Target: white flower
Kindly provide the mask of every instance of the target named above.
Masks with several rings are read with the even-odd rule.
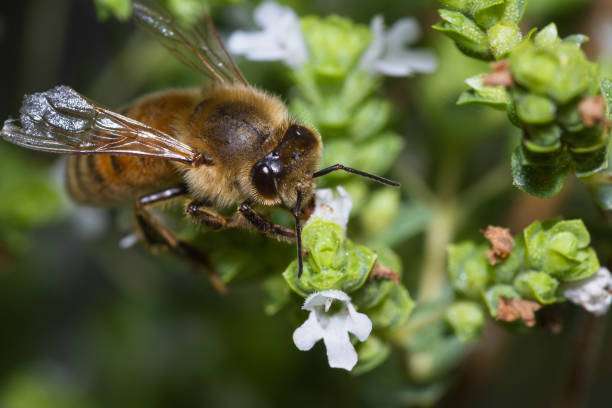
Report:
[[[315,195],[315,209],[308,222],[318,218],[333,222],[339,225],[346,230],[350,212],[352,208],[352,201],[349,195],[345,189],[341,187],[338,187],[335,192],[331,189],[317,189]]]
[[[612,276],[610,272],[607,268],[602,268],[594,275],[587,279],[573,283],[567,287],[564,292],[565,297],[574,303],[582,307],[589,312],[598,315],[604,315],[608,310],[612,302]]]
[[[358,361],[357,353],[349,338],[349,333],[353,334],[362,342],[368,338],[372,329],[372,321],[364,314],[356,311],[347,294],[338,290],[328,290],[312,294],[306,299],[302,309],[310,311],[308,319],[298,328],[293,332],[293,339],[297,348],[302,351],[309,351],[315,343],[322,339],[326,348],[329,365],[333,368],[340,368],[351,371]],[[335,302],[340,302],[339,307],[331,305]]]
[[[298,67],[304,64],[308,58],[308,53],[301,29],[299,18],[291,8],[281,6],[274,2],[266,2],[256,8],[254,14],[255,21],[262,31],[237,31],[230,36],[228,42],[229,51],[237,55],[242,55],[252,61],[282,61],[292,67]]]
[[[373,40],[369,47],[363,55],[360,64],[361,68],[371,73],[398,77],[411,75],[415,73],[429,73],[434,71],[437,66],[436,58],[431,52],[424,50],[409,50],[408,45],[415,42],[420,37],[420,29],[416,20],[409,18],[399,19],[389,30],[385,32],[384,20],[382,16],[376,16],[371,23],[371,30],[373,34]]]

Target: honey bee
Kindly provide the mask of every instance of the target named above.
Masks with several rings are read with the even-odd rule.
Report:
[[[133,10],[136,22],[157,37],[179,60],[204,75],[206,82],[202,89],[169,90],[145,96],[121,113],[105,109],[66,86],[58,86],[48,91],[26,96],[20,111],[20,120],[7,120],[0,134],[3,139],[20,146],[40,151],[69,154],[66,169],[66,186],[71,197],[79,204],[111,207],[133,202],[138,234],[149,246],[165,248],[206,266],[216,287],[222,286],[206,255],[188,243],[179,239],[150,212],[152,205],[182,197],[188,198],[185,214],[194,221],[214,229],[243,228],[252,229],[277,240],[297,243],[298,274],[302,273],[301,223],[307,215],[306,206],[312,201],[316,178],[337,170],[344,170],[392,186],[398,186],[395,182],[338,164],[318,171],[322,152],[321,136],[316,130],[294,119],[280,99],[249,85],[224,47],[208,15],[201,26],[190,30],[180,27],[166,14],[136,2]],[[290,211],[296,221],[294,229],[272,223],[254,210],[258,207],[280,206]],[[231,216],[225,216],[219,211],[229,207],[237,208]]]

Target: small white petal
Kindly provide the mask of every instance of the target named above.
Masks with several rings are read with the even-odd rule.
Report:
[[[309,351],[314,345],[314,344],[323,338],[323,331],[317,319],[315,311],[312,311],[307,320],[293,332],[293,341],[297,348],[302,351]]]
[[[284,7],[274,2],[265,2],[255,9],[254,14],[254,20],[260,27],[265,28],[272,27],[279,22],[278,21],[282,20],[285,15],[294,13],[289,7]]]
[[[369,336],[372,330],[372,323],[368,316],[362,313],[357,312],[352,304],[350,302],[346,305],[349,313],[349,318],[347,321],[347,330],[355,335],[362,342],[366,340]]]
[[[320,189],[315,192],[315,209],[309,221],[319,218],[336,223],[346,230],[352,205],[352,201],[347,191],[343,187],[338,187],[335,194],[332,189]]]
[[[302,307],[303,310],[313,311],[317,307],[326,306],[329,300],[338,300],[344,302],[349,302],[350,298],[347,294],[342,291],[338,290],[325,290],[327,291],[316,292],[308,296],[305,301]]]
[[[360,67],[368,72],[397,77],[411,75],[415,73],[429,73],[434,71],[437,66],[436,58],[431,52],[423,50],[410,50],[408,45],[417,40],[420,35],[420,29],[415,19],[402,19],[395,23],[387,33],[384,29],[384,23],[381,16],[376,16],[371,22],[371,29],[373,36],[372,42],[361,58]]]
[[[416,42],[420,38],[421,32],[418,22],[412,18],[404,18],[397,21],[389,30],[387,34],[387,45],[389,49],[400,50],[409,44]]]
[[[364,314],[357,312],[350,301],[350,297],[342,291],[336,290],[329,290],[311,294],[306,300],[302,308],[310,311],[309,317],[304,324],[294,331],[293,338],[297,348],[303,351],[310,350],[317,341],[323,339],[326,348],[328,360],[330,367],[351,370],[358,361],[358,356],[350,340],[349,333],[353,333],[360,341],[365,341],[371,333],[372,324],[369,318]],[[342,307],[331,312],[330,306],[334,301],[342,303]]]
[[[612,303],[612,276],[607,268],[602,268],[594,275],[587,279],[570,284],[564,291],[564,295],[572,302],[582,307],[589,312],[600,316],[606,314]]]
[[[252,61],[282,61],[292,67],[297,67],[305,63],[308,57],[308,52],[303,36],[299,19],[291,8],[281,6],[273,2],[266,2],[255,9],[254,19],[262,31],[237,31],[230,36],[227,43],[230,52],[237,55],[242,55]]]
[[[328,360],[330,367],[335,368],[341,368],[350,371],[356,364],[358,360],[358,356],[350,340],[348,332],[345,326],[346,318],[346,314],[337,314],[331,318],[324,336],[324,343],[326,347]]]

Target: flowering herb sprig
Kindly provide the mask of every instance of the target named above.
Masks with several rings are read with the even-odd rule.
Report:
[[[609,290],[609,272],[600,266],[599,260],[590,245],[590,235],[582,221],[577,220],[551,222],[534,222],[520,234],[512,238],[508,230],[492,226],[485,232],[490,244],[479,244],[469,241],[450,246],[448,250],[448,268],[450,279],[462,309],[466,309],[465,302],[470,302],[472,310],[483,306],[495,320],[510,322],[520,321],[529,327],[536,324],[535,312],[545,306],[570,300],[592,312],[605,313],[610,304],[611,294]],[[474,332],[475,313],[466,313],[462,317],[455,312],[448,315],[450,323],[460,336]]]
[[[601,189],[600,185],[610,185],[610,176],[596,177],[607,170],[610,145],[609,107],[612,101],[610,81],[601,78],[598,65],[589,61],[580,47],[589,39],[579,34],[560,38],[555,23],[538,30],[532,30],[524,36],[518,26],[526,5],[526,0],[483,1],[475,0],[440,0],[445,8],[439,11],[443,21],[433,27],[451,37],[459,49],[469,56],[494,62],[491,72],[470,78],[466,82],[470,88],[459,99],[459,104],[478,104],[505,110],[513,124],[522,130],[522,141],[512,154],[512,172],[515,185],[530,194],[541,197],[555,196],[562,188],[568,175],[573,173],[591,185],[595,185],[599,194],[598,201],[604,208],[610,208],[609,190]]]
[[[352,202],[345,190],[340,188],[335,192],[329,189],[318,190],[316,194],[316,208],[303,229],[303,241],[306,254],[303,273],[299,278],[297,272],[297,261],[292,262],[282,275],[293,295],[275,280],[268,281],[267,287],[270,300],[267,310],[275,313],[288,304],[296,304],[289,298],[304,298],[302,309],[309,312],[307,320],[295,330],[293,337],[295,345],[301,350],[310,350],[317,341],[323,340],[327,350],[328,361],[331,367],[362,372],[368,371],[384,361],[391,350],[385,339],[386,333],[405,323],[412,311],[414,303],[406,289],[400,284],[401,268],[395,256],[387,249],[378,254],[364,246],[356,244],[346,237],[346,229]],[[348,334],[353,334],[361,343],[354,347]]]

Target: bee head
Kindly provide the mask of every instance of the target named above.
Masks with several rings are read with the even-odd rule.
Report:
[[[298,260],[298,277],[302,274],[303,266],[301,232],[301,223],[302,207],[313,197],[314,189],[314,179],[339,170],[344,171],[374,180],[383,184],[397,187],[399,184],[388,179],[339,164],[315,171],[321,156],[321,138],[317,132],[301,125],[293,124],[287,128],[281,141],[274,150],[255,163],[251,172],[251,180],[258,195],[264,201],[268,203],[282,203],[284,207],[291,211],[295,219],[295,226]]]
[[[302,203],[312,196],[314,188],[313,174],[319,162],[321,154],[321,139],[317,132],[299,124],[291,124],[285,132],[279,144],[271,152],[255,163],[251,171],[251,180],[258,196],[266,203],[280,203],[286,208],[291,210],[295,208],[298,201],[298,191],[302,198]]]

